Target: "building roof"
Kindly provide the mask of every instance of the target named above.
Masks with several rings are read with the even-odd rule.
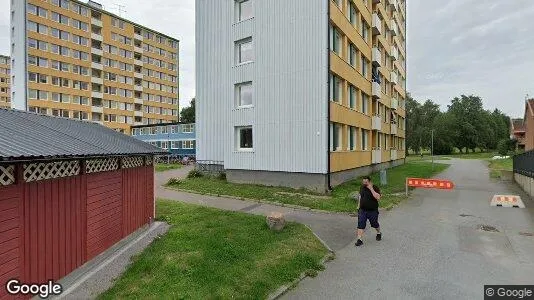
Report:
[[[161,154],[166,152],[154,146],[95,123],[64,118],[48,116],[24,111],[8,109],[0,109],[0,160],[12,160],[46,158],[121,155],[148,154]]]
[[[530,99],[526,101],[527,105],[526,106],[525,115],[527,111],[527,108],[530,112],[530,115],[533,116],[534,116],[534,99]],[[525,117],[526,119],[526,114]]]
[[[525,131],[525,129],[523,119],[512,119],[512,127],[513,131]]]

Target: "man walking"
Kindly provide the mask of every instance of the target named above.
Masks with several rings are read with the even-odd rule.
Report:
[[[380,241],[382,236],[381,235],[378,219],[379,212],[378,211],[378,201],[381,197],[380,190],[377,186],[373,185],[369,176],[364,176],[362,184],[360,191],[360,197],[358,209],[358,216],[357,241],[355,246],[359,246],[363,245],[362,237],[366,226],[367,220],[369,220],[371,227],[375,228],[377,232],[376,239],[378,241]]]

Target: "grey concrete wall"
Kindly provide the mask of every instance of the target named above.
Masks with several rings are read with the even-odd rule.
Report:
[[[323,193],[327,190],[326,174],[302,173],[276,172],[268,171],[238,170],[232,170],[226,169],[226,177],[229,182],[237,183],[256,184],[271,186],[284,186],[298,189],[302,188]]]
[[[534,178],[531,178],[527,176],[521,174],[515,173],[514,175],[514,179],[517,184],[531,197],[534,197]]]
[[[232,170],[226,169],[226,177],[228,181],[235,183],[257,184],[271,186],[284,186],[294,188],[303,188],[314,191],[321,192],[326,192],[328,188],[327,185],[327,178],[325,174],[301,173],[280,172],[245,170]],[[404,159],[348,170],[331,174],[331,185],[334,187],[343,183],[361,176],[369,175],[374,172],[404,164]]]

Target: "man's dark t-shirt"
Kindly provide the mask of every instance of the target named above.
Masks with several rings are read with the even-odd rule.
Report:
[[[378,210],[378,203],[377,199],[373,196],[371,192],[367,187],[362,185],[360,191],[360,209],[366,210],[369,211],[374,211]],[[380,194],[380,189],[375,185],[373,185],[374,190],[375,192]]]

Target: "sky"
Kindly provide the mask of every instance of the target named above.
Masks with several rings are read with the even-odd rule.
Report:
[[[486,109],[498,108],[512,117],[522,117],[524,109],[524,101],[527,94],[534,98],[534,0],[407,0],[408,9],[407,14],[408,25],[407,60],[408,67],[407,86],[408,90],[415,99],[421,102],[431,99],[446,109],[451,99],[462,94],[473,94],[482,97]],[[116,4],[124,5],[122,16],[135,22],[180,40],[180,107],[186,107],[195,95],[195,7],[194,0],[100,0],[106,10],[119,14]],[[9,0],[0,0],[0,53],[8,54],[9,49]]]

